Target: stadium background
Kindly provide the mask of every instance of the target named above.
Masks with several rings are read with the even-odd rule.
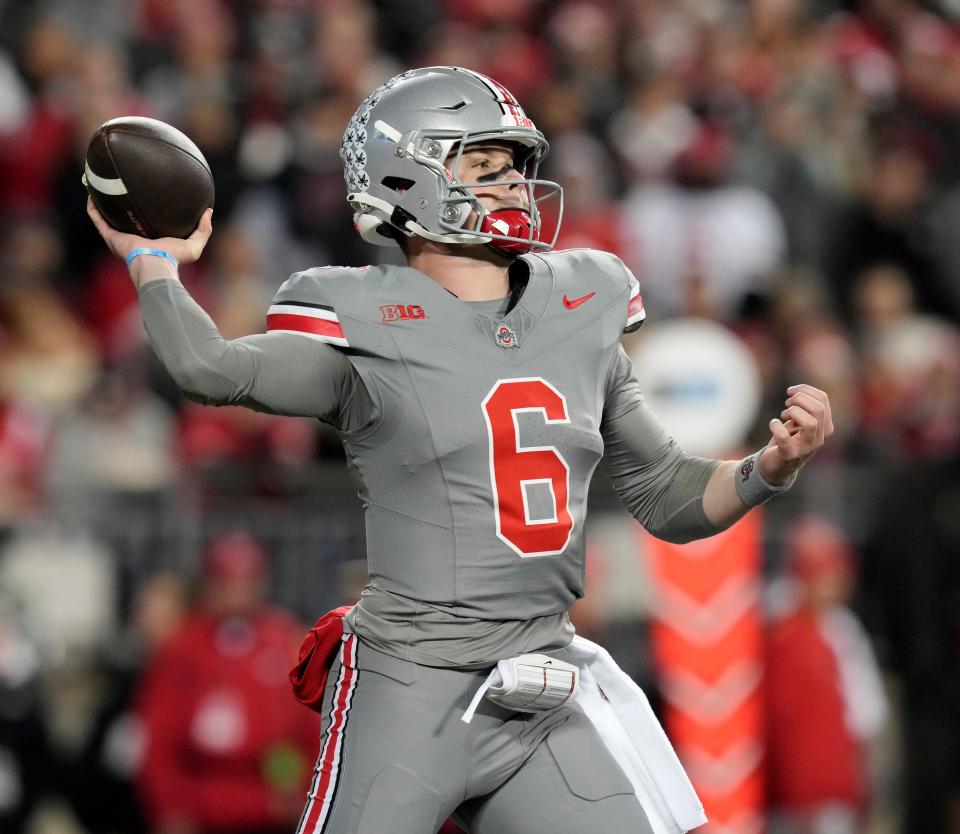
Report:
[[[0,727],[14,756],[21,736],[38,775],[19,799],[36,833],[78,832],[82,801],[102,798],[73,779],[104,705],[125,692],[143,662],[144,589],[175,607],[200,574],[201,554],[224,533],[250,531],[269,552],[270,598],[305,621],[354,597],[362,582],[362,517],[334,434],[319,423],[192,405],[176,392],[149,352],[123,265],[110,258],[85,215],[80,177],[86,140],[101,122],[124,113],[172,121],[200,144],[218,185],[214,237],[201,263],[181,270],[185,281],[229,337],[259,331],[272,293],[291,271],[313,264],[363,264],[386,254],[366,248],[351,228],[337,151],[342,128],[365,93],[405,66],[454,63],[489,73],[512,90],[553,145],[544,173],[566,187],[567,211],[559,246],[592,246],[619,253],[640,279],[650,323],[686,316],[706,317],[729,327],[756,356],[764,395],[759,420],[744,448],[757,447],[788,383],[803,380],[829,391],[838,432],[787,497],[770,506],[762,525],[763,580],[774,609],[791,555],[829,539],[840,560],[857,564],[853,606],[875,647],[892,710],[863,749],[871,776],[865,831],[960,832],[960,233],[960,3],[904,0],[556,0],[418,0],[135,0],[0,1]],[[656,591],[646,576],[646,547],[599,478],[593,501],[593,593],[576,614],[580,629],[608,645],[626,669],[657,695],[647,627]]]

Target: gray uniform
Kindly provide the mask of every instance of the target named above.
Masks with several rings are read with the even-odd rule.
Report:
[[[602,455],[616,489],[629,510],[656,536],[683,542],[716,532],[701,510],[703,491],[716,462],[687,457],[667,435],[646,406],[618,339],[641,316],[635,279],[616,257],[587,249],[522,257],[531,276],[520,302],[506,315],[462,302],[419,271],[407,267],[321,268],[295,274],[282,286],[268,314],[268,333],[227,343],[182,287],[173,282],[151,282],[141,293],[141,306],[152,344],[181,387],[194,398],[214,404],[241,404],[278,413],[316,416],[338,429],[365,508],[370,584],[346,625],[358,638],[359,670],[365,654],[427,667],[454,667],[458,693],[476,675],[464,670],[489,668],[499,659],[531,651],[560,651],[573,637],[566,611],[583,590],[585,513],[590,479]],[[338,794],[344,816],[324,823],[324,831],[354,831],[358,820]],[[370,782],[357,777],[353,802],[370,792]],[[530,754],[512,757],[506,775],[517,771]],[[331,714],[324,737],[337,724]]]

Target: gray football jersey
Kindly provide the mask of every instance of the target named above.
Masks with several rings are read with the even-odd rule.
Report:
[[[242,405],[275,413],[318,417],[339,429],[365,507],[371,581],[347,623],[365,642],[387,653],[433,666],[488,666],[500,658],[531,651],[563,648],[573,636],[566,609],[582,593],[584,516],[589,482],[601,454],[615,489],[630,512],[655,535],[679,543],[717,532],[703,512],[702,495],[716,463],[686,456],[647,408],[628,359],[618,344],[622,330],[638,325],[644,314],[636,282],[618,259],[605,253],[579,250],[524,257],[532,276],[519,304],[506,315],[493,303],[462,303],[425,275],[408,267],[326,268],[295,274],[280,290],[267,315],[269,332],[227,341],[179,281],[163,280],[145,284],[138,299],[152,346],[181,388],[195,400],[216,405]]]
[[[370,422],[342,436],[365,509],[370,584],[396,595],[450,609],[466,617],[496,620],[526,620],[564,612],[583,590],[584,523],[590,479],[604,450],[600,427],[609,377],[617,359],[620,334],[628,326],[630,299],[640,297],[634,278],[616,257],[589,249],[524,257],[532,274],[519,304],[503,318],[487,316],[459,300],[421,272],[408,267],[318,268],[295,274],[281,288],[268,314],[269,331],[298,331],[340,347],[358,373],[375,407]]]

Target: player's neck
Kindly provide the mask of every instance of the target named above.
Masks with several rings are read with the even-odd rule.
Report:
[[[481,301],[505,298],[509,293],[508,264],[505,259],[486,247],[469,247],[469,253],[464,248],[445,245],[414,247],[408,254],[408,262],[410,266],[422,272],[463,301]]]

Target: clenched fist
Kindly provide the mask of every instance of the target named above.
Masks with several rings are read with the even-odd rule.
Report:
[[[760,457],[760,470],[766,480],[773,485],[784,484],[821,447],[834,430],[829,400],[825,392],[806,384],[799,384],[788,388],[785,406],[779,417],[770,421],[771,438]]]

